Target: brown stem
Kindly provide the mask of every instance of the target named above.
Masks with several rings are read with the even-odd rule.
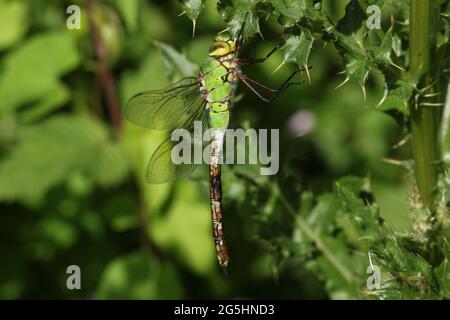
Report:
[[[148,212],[144,201],[139,194],[138,205],[140,226],[142,239],[144,245],[152,255],[153,254],[159,261],[163,261],[164,257],[163,253],[150,237],[148,233],[148,227],[149,223]]]
[[[163,252],[153,240],[150,236],[148,230],[149,222],[148,209],[145,202],[141,189],[139,185],[139,180],[137,176],[133,175],[133,179],[132,190],[136,197],[136,201],[138,205],[138,216],[141,234],[142,241],[145,248],[154,256],[160,261],[163,261],[165,257]]]
[[[98,27],[95,18],[93,7],[93,0],[86,0],[85,4],[87,12],[90,29],[92,45],[94,50],[97,62],[97,74],[101,83],[107,104],[112,124],[116,134],[120,133],[122,125],[120,113],[120,106],[116,87],[110,67],[108,63],[108,58],[107,49],[103,41]]]

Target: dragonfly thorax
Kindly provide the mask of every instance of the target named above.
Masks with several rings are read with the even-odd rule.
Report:
[[[224,129],[228,127],[229,111],[231,104],[231,100],[233,96],[237,82],[238,74],[237,65],[234,54],[222,57],[209,57],[202,66],[200,76],[201,89],[207,102],[208,113],[211,126],[218,129]],[[230,58],[229,60],[224,58]]]

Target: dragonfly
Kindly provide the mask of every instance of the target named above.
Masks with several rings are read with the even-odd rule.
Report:
[[[184,78],[161,90],[150,90],[139,93],[130,98],[125,109],[125,117],[131,122],[139,126],[152,129],[174,130],[181,128],[193,131],[195,121],[200,121],[202,125],[210,130],[209,153],[209,181],[212,231],[218,263],[226,275],[229,262],[229,254],[224,235],[221,175],[221,166],[220,157],[223,151],[224,133],[228,126],[233,100],[238,82],[240,81],[250,88],[259,98],[268,103],[272,101],[290,86],[299,83],[290,81],[301,69],[294,71],[286,81],[277,89],[272,89],[252,79],[240,70],[240,66],[261,63],[271,56],[277,47],[262,58],[242,59],[238,55],[244,41],[243,33],[244,23],[237,36],[233,37],[228,33],[224,32],[217,34],[209,51],[209,55],[201,67],[198,76]],[[171,153],[174,143],[169,135],[159,146],[150,158],[146,172],[146,180],[150,183],[162,183],[172,181],[187,176],[193,172],[198,165],[193,160],[189,163],[175,164],[171,160]],[[272,96],[269,98],[261,94],[262,89]]]

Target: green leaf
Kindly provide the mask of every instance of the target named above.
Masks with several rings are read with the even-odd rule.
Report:
[[[446,5],[448,6],[446,12],[447,12],[445,17],[441,17],[440,20],[440,29],[436,36],[436,48],[440,48],[442,46],[447,46],[449,45],[450,33],[450,14],[449,16],[450,8],[450,4]]]
[[[437,282],[439,286],[440,292],[444,299],[450,299],[450,266],[449,262],[450,252],[450,247],[448,243],[447,239],[445,239],[442,247],[442,251],[444,256],[443,262],[437,267],[433,271]]]
[[[339,204],[335,196],[331,194],[324,194],[319,196],[317,200],[317,205],[310,211],[307,220],[309,226],[318,234],[324,234],[329,232],[329,227],[333,224],[336,217],[334,208]]]
[[[54,111],[63,106],[70,98],[70,93],[66,86],[60,83],[55,83],[55,87],[50,89],[39,101],[32,105],[28,108],[22,111],[18,115],[19,121],[22,123],[30,123],[41,119],[49,113]]]
[[[385,102],[381,105],[380,110],[388,110],[392,109],[401,113],[402,118],[394,117],[400,124],[405,119],[404,117],[409,114],[409,110],[407,106],[412,96],[417,90],[417,85],[420,79],[421,74],[420,69],[414,74],[412,76],[410,73],[402,72],[397,73],[387,72],[383,74],[385,82],[385,89],[383,97],[380,102]],[[388,69],[381,68],[383,71],[387,71]]]
[[[383,228],[383,224],[377,204],[369,204],[363,194],[371,194],[363,179],[349,176],[341,179],[336,184],[336,194],[344,210],[343,220],[340,221],[340,225],[347,230],[348,236],[354,239],[359,239],[359,245],[363,246],[365,244],[368,246],[364,250],[367,250],[369,245],[375,245],[379,239],[385,237],[388,231]],[[367,241],[362,241],[359,237],[363,237]],[[351,225],[346,224],[347,220]]]
[[[208,201],[204,201],[203,194],[195,181],[184,180],[177,183],[175,188],[175,192],[172,196],[173,205],[169,209],[159,208],[157,210],[163,210],[159,214],[155,211],[151,212],[152,216],[150,218],[152,222],[149,226],[148,231],[160,248],[171,251],[178,259],[184,265],[197,274],[206,274],[210,272],[212,267],[217,267],[217,260],[215,256],[213,245],[214,243],[211,238],[211,221],[208,213],[210,209]],[[155,197],[155,185],[147,185],[145,192],[145,196],[148,203],[153,202]],[[188,211],[190,216],[185,216]]]
[[[357,84],[362,87],[364,87],[366,81],[371,68],[369,60],[365,57],[360,56],[354,57],[350,59],[347,63],[346,68],[347,75],[351,81]]]
[[[362,29],[361,29],[349,35],[345,35],[339,32],[335,32],[339,40],[336,44],[338,50],[343,57],[346,63],[346,73],[349,80],[363,88],[367,79],[368,75],[372,68],[370,59],[364,44],[365,35]]]
[[[354,194],[357,192],[359,193],[362,188],[362,182],[360,179],[356,180],[352,179],[354,181],[349,182],[344,180],[344,183],[342,180],[336,183],[336,191],[339,198],[345,210],[356,219],[356,215],[360,216],[362,212],[366,212],[368,209],[365,205],[363,201],[358,197]]]
[[[313,36],[310,31],[305,29],[302,32],[300,36],[290,35],[285,42],[284,46],[282,48],[283,54],[284,52],[283,64],[287,62],[293,62],[300,66],[304,66],[307,65],[309,56],[311,51],[314,40]]]
[[[173,265],[169,262],[159,262],[146,251],[142,249],[128,255],[116,258],[107,265],[103,273],[98,286],[96,296],[97,299],[133,299],[137,300],[146,299],[179,299],[182,295],[182,289],[179,285],[180,281]]]
[[[19,131],[18,142],[0,162],[0,201],[15,200],[26,202],[41,200],[50,189],[59,185],[67,179],[70,173],[77,171],[81,172],[94,182],[103,186],[108,186],[120,183],[127,173],[127,164],[117,145],[111,142],[103,125],[87,117],[81,116],[56,116],[38,125],[23,128]]]
[[[171,46],[161,42],[153,41],[153,43],[160,51],[162,55],[164,60],[164,64],[166,68],[167,77],[172,80],[178,75],[182,77],[186,77],[195,75],[198,69],[196,65],[189,61],[188,59],[184,54],[180,53]]]
[[[434,271],[435,276],[440,288],[442,296],[446,299],[450,299],[450,265],[447,257]]]
[[[391,57],[392,50],[393,46],[393,37],[392,28],[387,31],[381,42],[374,50],[375,59],[376,59],[380,62],[387,64],[392,62]]]
[[[414,75],[404,74],[404,77],[400,79],[395,83],[393,87],[390,88],[389,94],[392,96],[397,97],[404,101],[409,101],[413,93],[413,92],[417,90],[417,85],[420,79],[420,72],[418,72]]]
[[[278,16],[281,20],[284,27],[289,27],[293,26],[300,21],[300,20],[304,15],[304,10],[313,8],[313,0],[272,0],[271,3],[274,9],[274,14]]]
[[[359,296],[358,284],[352,281],[348,281],[324,255],[321,255],[309,263],[309,267],[317,271],[321,280],[324,281],[326,289],[329,293],[331,299],[341,300],[354,298]],[[322,243],[332,251],[334,256],[337,257],[342,264],[344,268],[350,272],[354,272],[357,266],[357,257],[349,251],[347,244],[343,238],[337,239],[333,237],[322,237]]]
[[[193,24],[193,32],[195,32],[195,27],[196,21],[201,11],[204,6],[204,0],[178,0],[178,1],[182,6],[184,11],[190,20],[192,20]]]
[[[34,36],[21,46],[7,55],[4,59],[3,71],[0,76],[0,100],[2,103],[0,106],[0,113],[17,108],[25,104],[35,102],[43,98],[48,99],[48,95],[59,85],[59,77],[72,70],[79,64],[79,56],[75,41],[71,34],[65,31],[42,33]]]
[[[78,236],[78,230],[74,224],[59,217],[48,217],[48,218],[40,220],[38,224],[39,235],[43,241],[47,241],[57,248],[61,249],[66,250],[72,246],[77,240]]]
[[[251,37],[260,32],[259,21],[259,17],[257,14],[257,9],[259,4],[263,4],[265,0],[220,0],[218,4],[218,10],[224,20],[227,21],[229,30],[232,35],[236,37],[244,26],[243,33],[244,37]]]
[[[11,46],[21,39],[26,32],[28,28],[29,24],[28,12],[28,8],[26,3],[21,1],[12,1],[0,0],[0,30],[2,30],[0,33],[0,51]]]

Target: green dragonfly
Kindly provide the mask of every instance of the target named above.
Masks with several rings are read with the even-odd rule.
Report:
[[[219,33],[215,38],[209,52],[209,56],[200,68],[199,76],[185,78],[161,90],[152,90],[139,93],[132,97],[127,104],[125,111],[126,118],[134,124],[151,129],[163,129],[174,130],[178,128],[193,130],[195,121],[201,121],[202,127],[210,129],[209,154],[209,167],[212,228],[217,258],[222,269],[225,273],[229,262],[228,250],[224,239],[221,179],[221,167],[219,159],[223,150],[224,131],[228,126],[230,111],[237,84],[239,80],[245,84],[259,97],[266,102],[270,102],[291,85],[296,84],[290,81],[301,69],[295,71],[282,85],[279,89],[272,89],[256,81],[251,79],[240,70],[239,65],[260,63],[266,60],[276,49],[275,47],[267,56],[257,59],[242,59],[238,57],[238,53],[243,43],[243,34],[244,25],[236,38],[224,33]],[[151,157],[147,166],[146,179],[149,183],[161,183],[171,181],[189,175],[198,165],[193,160],[189,163],[175,164],[171,159],[171,153],[174,143],[169,135],[160,145]],[[271,99],[267,98],[258,92],[255,87],[261,88],[271,93]]]

